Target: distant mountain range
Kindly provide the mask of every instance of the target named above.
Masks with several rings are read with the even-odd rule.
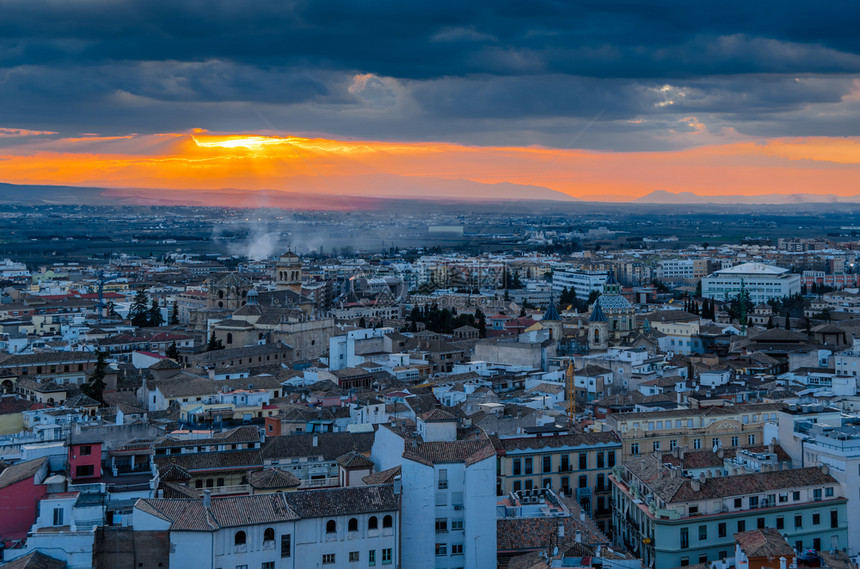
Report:
[[[860,203],[860,196],[838,196],[831,194],[783,194],[704,196],[689,192],[675,193],[659,190],[631,201],[623,201],[620,196],[588,196],[586,202],[546,187],[501,183],[493,184],[462,180],[374,175],[323,179],[309,177],[298,182],[296,191],[224,189],[192,190],[36,185],[0,184],[0,204],[35,205],[163,206],[172,205],[334,210],[397,208],[401,205],[412,204],[436,208],[455,203],[498,205],[517,203],[519,208],[529,204],[542,209],[572,212],[599,207],[621,207],[634,204],[642,207],[669,206],[706,206],[710,204],[734,206],[778,205],[819,207],[831,204]],[[408,186],[407,190],[394,189],[400,184]]]
[[[839,196],[831,194],[811,194],[807,193],[795,194],[766,194],[750,196],[739,195],[707,196],[698,195],[691,192],[684,192],[674,193],[662,190],[658,190],[632,201],[631,203],[652,204],[745,204],[756,205],[773,204],[777,205],[823,203],[860,203],[860,196]]]

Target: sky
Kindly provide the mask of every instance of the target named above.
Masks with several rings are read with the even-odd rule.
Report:
[[[251,192],[268,190],[396,197],[510,197],[625,201],[659,190],[704,195],[823,194],[854,196],[860,180],[860,3],[837,1],[814,4],[797,2],[583,1],[579,2],[475,0],[464,2],[177,0],[0,0],[0,183],[61,184],[185,191],[231,188]]]

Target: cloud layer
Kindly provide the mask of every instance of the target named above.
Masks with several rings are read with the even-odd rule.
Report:
[[[105,136],[186,131],[196,127],[222,132],[317,133],[328,137],[370,140],[431,140],[463,144],[596,149],[618,151],[668,150],[741,142],[755,138],[858,135],[855,118],[860,110],[860,35],[856,34],[860,5],[855,2],[691,2],[684,0],[637,2],[514,2],[479,0],[472,2],[332,1],[168,0],[0,0],[0,128],[16,130],[14,137],[0,130],[0,146],[19,143],[21,138],[96,133]]]

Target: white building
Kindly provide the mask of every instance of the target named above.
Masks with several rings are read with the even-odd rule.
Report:
[[[360,329],[351,331],[344,335],[334,336],[329,339],[329,369],[333,371],[356,366],[367,359],[361,355],[357,354],[356,343],[363,344],[369,344],[368,340],[377,340],[379,345],[373,351],[378,353],[384,351],[384,337],[394,332],[393,328],[380,328],[376,329]]]
[[[403,492],[401,540],[403,567],[419,569],[451,569],[496,566],[496,453],[490,441],[485,437],[467,440],[455,440],[457,426],[450,414],[436,410],[418,418],[419,428],[414,430],[402,424],[381,426],[374,441],[372,457],[379,470],[400,466]]]
[[[601,271],[567,270],[557,269],[553,271],[552,284],[552,289],[555,294],[559,294],[563,289],[574,290],[577,299],[583,300],[587,300],[592,291],[602,292],[607,279],[607,272]]]
[[[722,269],[702,279],[702,295],[707,298],[722,300],[734,297],[744,289],[749,293],[753,304],[764,303],[771,299],[778,299],[800,293],[801,281],[800,275],[791,273],[786,269],[760,263],[745,263],[726,269]]]
[[[249,567],[267,569],[330,567],[400,566],[398,543],[399,513],[399,497],[393,485],[377,485],[211,499],[144,499],[137,502],[134,512],[134,531],[169,531],[171,547],[168,560],[171,567],[211,567],[220,568]]]

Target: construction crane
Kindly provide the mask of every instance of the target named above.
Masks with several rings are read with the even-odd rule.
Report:
[[[576,414],[575,391],[574,386],[574,372],[573,359],[569,363],[566,373],[566,397],[568,401],[568,417],[571,428],[574,425]]]

